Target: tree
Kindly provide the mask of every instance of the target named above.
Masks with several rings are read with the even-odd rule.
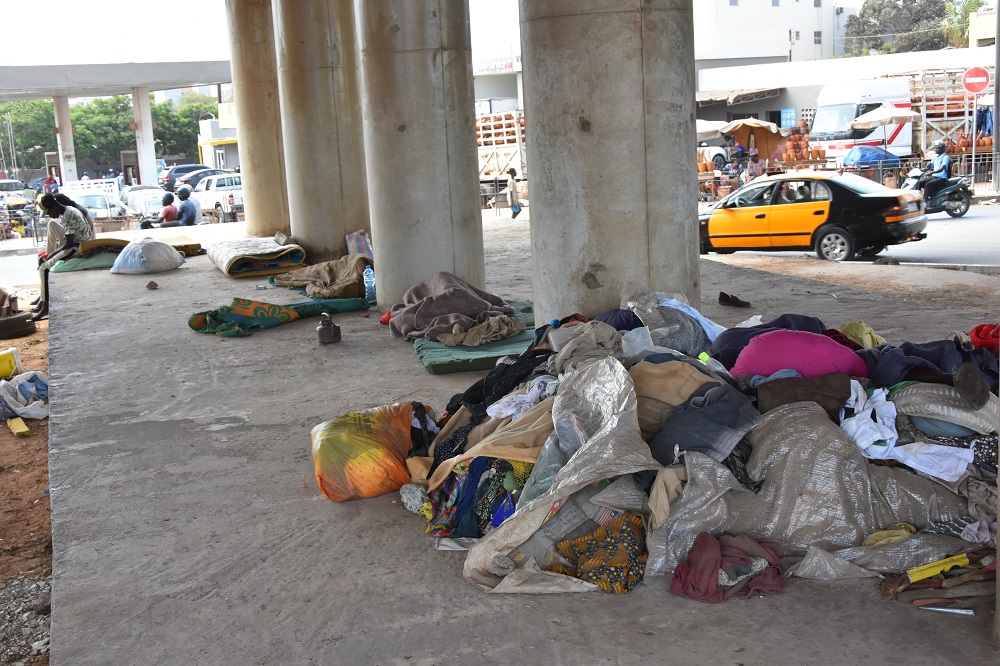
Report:
[[[20,100],[0,104],[0,119],[5,119],[9,112],[12,127],[18,166],[31,169],[39,169],[45,166],[44,152],[55,152],[57,148],[56,138],[52,130],[55,124],[53,106],[51,100]]]
[[[157,128],[154,132],[157,138],[158,152],[162,155],[197,155],[197,139],[199,131],[199,120],[206,118],[215,118],[218,113],[217,103],[211,96],[194,93],[184,93],[181,97],[176,112],[171,101],[153,105],[152,116]]]
[[[134,120],[130,96],[117,96],[112,97],[97,98],[86,104],[71,105],[70,112],[72,122],[76,129],[74,137],[74,146],[78,161],[91,161],[102,167],[120,164],[122,150],[136,150],[135,133],[129,126]]]
[[[846,30],[848,52],[854,55],[865,55],[871,48],[883,52],[904,52],[941,49],[947,45],[941,26],[946,12],[947,0],[866,0],[860,12],[848,19]]]
[[[944,36],[950,45],[954,47],[968,47],[969,33],[969,23],[971,14],[986,6],[984,0],[953,0],[947,3],[945,16],[942,20],[942,27]]]

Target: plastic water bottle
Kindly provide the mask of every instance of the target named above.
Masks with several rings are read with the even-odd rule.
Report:
[[[376,302],[376,295],[375,276],[373,268],[371,266],[367,266],[364,271],[363,276],[365,288],[365,298],[370,302]]]

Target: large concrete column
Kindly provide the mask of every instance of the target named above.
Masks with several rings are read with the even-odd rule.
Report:
[[[57,130],[57,146],[62,184],[78,180],[72,125],[68,101],[68,97],[64,96],[53,96],[55,126]]]
[[[157,185],[157,174],[154,137],[152,122],[149,91],[148,87],[132,87],[133,112],[136,128],[136,144],[140,183],[144,185]]]
[[[347,252],[345,234],[360,229],[370,229],[354,19],[353,0],[275,0],[275,17],[278,48],[278,72],[281,95],[281,117],[291,233],[306,249],[311,261],[321,261],[338,258]]]
[[[365,147],[379,306],[397,304],[407,289],[440,271],[448,271],[480,287],[485,281],[482,223],[478,192],[471,45],[467,0],[365,0],[359,10],[358,29],[361,52]]]
[[[279,231],[289,232],[288,207],[280,118],[271,0],[226,0],[231,57],[232,86],[237,118],[237,131],[243,187],[247,232],[250,236],[270,236]]]
[[[589,317],[619,305],[621,289],[629,281],[659,291],[683,293],[696,308],[700,301],[694,113],[695,73],[691,0],[578,0],[520,0],[533,265],[536,322],[581,312]]]

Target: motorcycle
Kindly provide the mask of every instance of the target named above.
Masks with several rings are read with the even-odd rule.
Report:
[[[967,213],[971,205],[972,195],[970,187],[971,175],[950,177],[946,186],[942,188],[932,197],[925,201],[926,213],[930,214],[944,212],[954,218],[962,217]],[[930,167],[911,169],[900,189],[907,190],[920,189],[919,185],[922,178],[932,172]]]

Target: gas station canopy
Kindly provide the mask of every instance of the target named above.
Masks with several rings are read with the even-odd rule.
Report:
[[[131,94],[134,87],[145,87],[151,91],[173,89],[231,82],[230,61],[217,61],[62,65],[56,66],[4,66],[0,84],[0,101],[51,98],[55,96],[78,97],[93,97],[124,94]]]

